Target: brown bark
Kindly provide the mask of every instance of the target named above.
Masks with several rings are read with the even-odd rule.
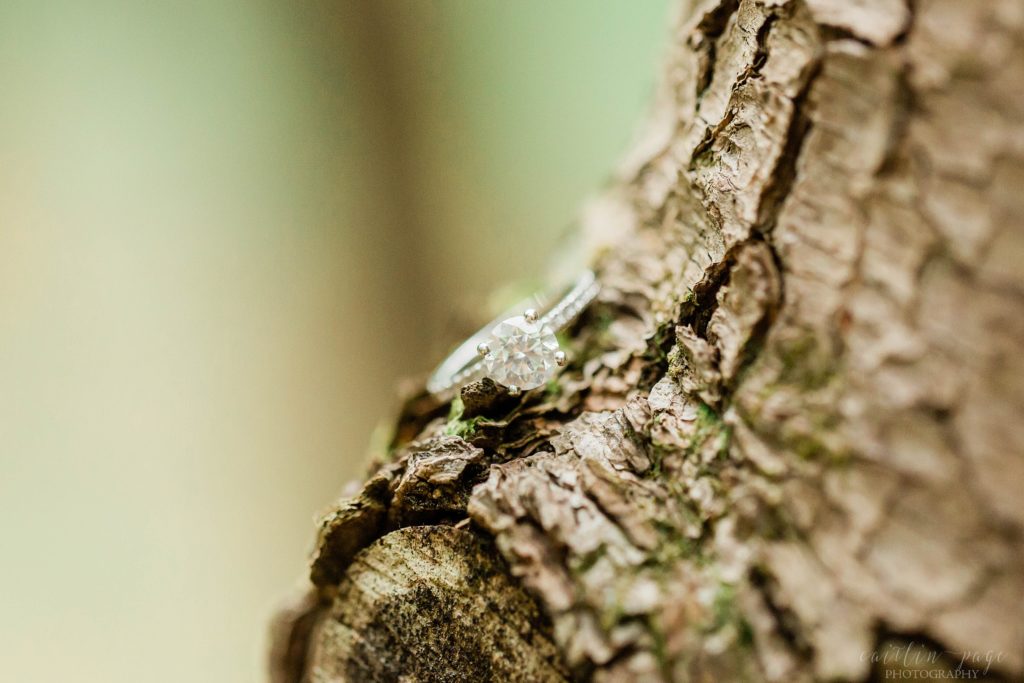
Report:
[[[476,385],[451,410],[422,396],[411,399],[397,425],[394,446],[359,494],[324,515],[306,601],[277,620],[274,668],[277,681],[496,680],[865,680],[903,671],[954,671],[963,657],[986,678],[1024,678],[1024,150],[1024,8],[1018,0],[708,0],[683,3],[659,102],[645,134],[609,193],[585,212],[583,231],[596,249],[602,293],[573,331],[575,360],[554,385],[514,401]]]

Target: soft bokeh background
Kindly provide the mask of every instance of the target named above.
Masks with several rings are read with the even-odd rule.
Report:
[[[361,469],[372,428],[393,406],[396,378],[425,370],[470,323],[494,287],[535,276],[585,197],[599,188],[625,149],[650,97],[667,23],[667,0],[289,2],[210,0],[159,3],[122,0],[1,0],[0,7],[0,531],[0,678],[7,681],[260,681],[265,623],[275,601],[300,575],[313,534],[312,515]]]

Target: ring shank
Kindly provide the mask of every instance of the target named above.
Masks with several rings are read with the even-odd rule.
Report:
[[[492,328],[505,319],[522,313],[530,307],[538,311],[540,323],[549,325],[556,332],[565,328],[596,296],[598,288],[595,274],[590,270],[586,270],[569,286],[551,295],[536,295],[525,300],[498,316],[457,347],[437,368],[427,381],[426,389],[440,400],[449,400],[460,387],[485,377],[485,364],[476,349],[479,344],[489,339]]]

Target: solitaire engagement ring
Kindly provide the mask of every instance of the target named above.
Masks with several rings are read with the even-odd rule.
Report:
[[[491,322],[456,348],[436,369],[427,382],[427,390],[441,401],[451,400],[462,386],[486,377],[505,387],[512,396],[543,385],[555,375],[558,369],[566,364],[567,358],[556,337],[556,333],[566,328],[597,295],[599,288],[594,272],[587,270],[568,288],[552,296],[535,296],[523,302]]]

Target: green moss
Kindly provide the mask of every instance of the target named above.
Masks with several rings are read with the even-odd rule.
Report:
[[[568,566],[571,573],[577,576],[584,574],[588,571],[604,556],[605,552],[603,547],[599,547],[581,556],[570,556]]]
[[[707,559],[704,555],[700,543],[696,540],[680,536],[679,529],[666,527],[662,532],[662,541],[645,562],[645,566],[658,569],[668,570],[683,560],[688,560],[700,565],[706,564]],[[693,514],[691,510],[686,509],[686,513]]]
[[[608,331],[616,319],[611,310],[606,307],[600,307],[595,311],[594,318],[593,329],[597,332],[602,333]]]
[[[660,480],[663,475],[663,464],[665,456],[669,449],[660,444],[655,443],[648,438],[647,440],[650,444],[648,451],[651,462],[651,467],[646,473],[646,477],[651,479]]]
[[[828,447],[820,440],[811,435],[802,434],[787,440],[787,445],[792,452],[800,458],[807,461],[825,462],[832,465],[842,465],[850,461],[847,454],[834,451]]]
[[[745,648],[749,648],[753,646],[754,642],[754,635],[752,627],[748,620],[741,615],[737,618],[738,641],[739,645]]]
[[[449,435],[458,436],[463,439],[467,439],[473,436],[476,432],[480,421],[484,419],[481,415],[467,420],[461,420],[446,426],[445,433]]]
[[[721,418],[714,409],[702,402],[698,406],[698,414],[695,423],[699,433],[711,431],[718,429],[723,423]]]
[[[792,450],[797,456],[804,460],[815,460],[819,455],[828,452],[821,443],[810,437],[805,437],[793,443]]]
[[[647,629],[652,638],[652,653],[658,663],[662,674],[665,680],[672,680],[671,671],[673,663],[669,660],[667,648],[667,638],[662,628],[656,615],[651,614],[647,618]]]
[[[803,420],[798,424],[784,425],[779,436],[780,445],[803,460],[836,464],[846,463],[849,459],[848,453],[837,451],[834,446],[828,445],[835,435],[840,423],[838,416],[826,408],[816,408],[812,407],[804,410],[802,414]]]
[[[716,451],[720,457],[724,457],[731,442],[732,428],[725,424],[721,416],[710,406],[702,402],[698,406],[698,413],[694,425],[694,432],[689,444],[685,451],[687,455],[696,454],[704,448],[705,443],[714,438]]]
[[[670,320],[659,325],[656,329],[654,334],[648,343],[648,346],[645,352],[645,356],[653,362],[664,365],[667,369],[669,365],[670,353],[674,349],[675,333],[676,324],[674,320]]]
[[[556,378],[548,381],[545,387],[544,393],[545,399],[552,400],[558,398],[563,392],[563,388]]]
[[[711,608],[711,620],[702,626],[701,631],[706,634],[714,633],[728,627],[735,628],[737,644],[743,647],[749,647],[753,642],[753,633],[752,628],[741,612],[737,604],[736,588],[734,584],[722,582],[718,587]]]
[[[831,352],[823,347],[817,335],[808,332],[802,336],[779,342],[777,352],[782,364],[782,370],[779,377],[780,381],[809,389],[816,389],[826,387],[837,374],[836,362]]]
[[[731,621],[736,611],[735,600],[735,586],[728,583],[722,583],[717,590],[712,603],[712,618],[710,622],[704,625],[702,629],[705,633],[710,633],[718,631]]]
[[[716,437],[716,446],[718,457],[723,460],[727,457],[732,438],[732,427],[723,424],[722,429]]]
[[[461,397],[456,397],[452,402],[449,411],[448,420],[444,428],[444,434],[467,439],[474,434],[480,421],[484,419],[482,415],[467,420],[461,419],[464,412],[464,405]]]
[[[451,403],[447,420],[450,422],[459,420],[464,412],[465,407],[461,396],[456,396]]]
[[[678,382],[682,376],[688,361],[680,344],[674,344],[666,355],[667,367],[667,373],[669,377]]]

